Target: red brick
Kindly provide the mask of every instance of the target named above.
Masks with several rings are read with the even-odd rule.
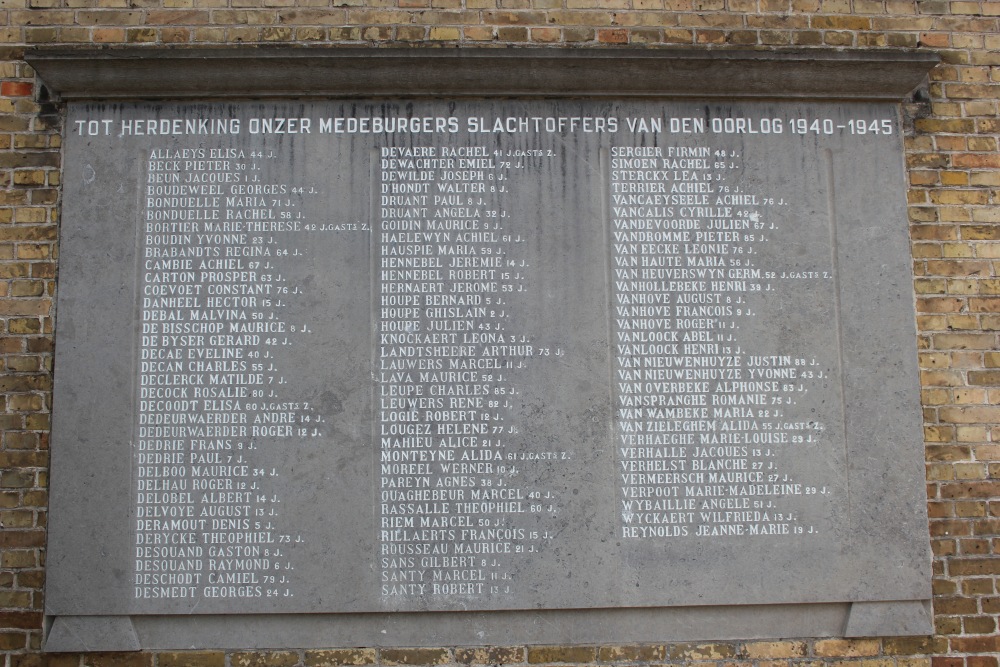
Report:
[[[0,548],[33,547],[41,547],[45,545],[45,532],[41,530],[22,531],[6,530],[0,532]]]
[[[989,637],[956,637],[949,640],[952,650],[961,652],[976,653],[984,653],[1000,651],[1000,636],[991,636]]]
[[[954,576],[979,576],[1000,574],[1000,560],[989,558],[978,558],[976,559],[952,559],[949,564],[949,573]]]
[[[33,89],[33,83],[29,82],[11,81],[3,81],[0,85],[0,95],[7,97],[27,97],[32,95]]]
[[[32,612],[26,611],[22,612],[10,611],[0,612],[0,628],[41,629],[42,625],[42,616],[41,612]]]
[[[966,662],[967,667],[998,667],[998,658],[994,656],[970,656]]]
[[[605,29],[603,30],[598,30],[597,33],[598,41],[604,43],[608,43],[623,44],[628,43],[629,39],[627,30],[623,29]]]

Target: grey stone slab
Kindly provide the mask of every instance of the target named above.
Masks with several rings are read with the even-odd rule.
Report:
[[[420,635],[470,645],[487,628],[538,643],[596,636],[649,637],[666,623],[680,637],[824,635],[875,626],[882,635],[924,631],[907,602],[929,600],[929,567],[911,281],[898,112],[888,103],[573,101],[72,103],[68,120],[53,424],[50,561],[46,614],[56,617],[133,616],[142,646],[168,647],[254,617],[262,629],[229,635],[234,645],[266,646],[306,613],[322,616],[300,632],[342,630],[400,645]],[[846,622],[848,603],[888,601],[891,613],[870,612]],[[824,620],[788,622],[807,606]],[[207,619],[195,631],[181,614]]]
[[[106,651],[137,651],[142,649],[131,618],[116,616],[59,616],[54,618],[51,626],[46,635],[43,650],[47,652]]]
[[[391,49],[369,50],[335,49],[156,49],[76,50],[35,48],[25,55],[52,93],[65,99],[166,99],[244,97],[476,97],[486,95],[529,97],[580,96],[617,98],[636,97],[875,99],[898,100],[923,82],[926,72],[940,60],[937,55],[926,51],[790,49],[765,51],[668,49],[484,49]]]
[[[851,606],[843,636],[848,637],[869,637],[878,636],[883,628],[888,625],[902,629],[901,635],[929,635],[934,633],[933,617],[929,601],[887,601],[885,602],[854,602]]]

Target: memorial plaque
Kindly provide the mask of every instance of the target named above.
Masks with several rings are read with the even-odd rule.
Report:
[[[356,101],[191,103],[72,103],[67,125],[54,416],[48,615],[57,617],[269,614],[364,614],[698,607],[896,602],[904,609],[930,596],[909,256],[898,110],[888,103],[590,101]],[[920,631],[904,613],[880,627],[886,634]]]

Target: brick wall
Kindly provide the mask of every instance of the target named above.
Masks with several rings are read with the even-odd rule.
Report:
[[[998,101],[1000,97],[1000,1],[896,0],[0,0],[0,352],[4,366],[0,381],[0,648],[7,667],[79,667],[325,667],[329,665],[557,664],[690,663],[720,665],[878,667],[998,667],[1000,595],[1000,387],[1000,169]],[[20,58],[25,46],[37,44],[110,45],[139,43],[177,45],[284,43],[365,46],[551,46],[596,47],[608,45],[921,47],[939,52],[944,62],[931,73],[929,87],[906,105],[909,198],[927,463],[927,490],[933,553],[936,636],[926,638],[825,639],[626,646],[467,648],[131,654],[41,655],[49,426],[60,171],[60,110],[43,99],[31,70]]]

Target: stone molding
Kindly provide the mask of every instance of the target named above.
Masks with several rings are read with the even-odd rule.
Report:
[[[413,98],[518,97],[800,99],[855,100],[900,100],[922,83],[940,57],[928,51],[795,49],[766,51],[670,49],[407,49],[245,48],[201,49],[129,48],[108,50],[37,48],[24,57],[38,73],[51,95],[64,100],[101,99],[160,99],[293,98],[326,97],[351,98],[396,97]]]

